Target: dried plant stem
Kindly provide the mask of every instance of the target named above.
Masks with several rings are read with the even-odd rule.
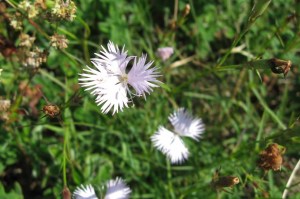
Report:
[[[176,21],[177,21],[178,9],[178,0],[175,0],[174,3],[174,13],[173,20]]]
[[[290,187],[293,180],[296,175],[296,173],[300,168],[300,159],[299,159],[295,167],[292,172],[292,173],[289,178],[288,183],[287,181],[286,187],[283,193],[282,198],[283,199],[285,199],[286,198]]]

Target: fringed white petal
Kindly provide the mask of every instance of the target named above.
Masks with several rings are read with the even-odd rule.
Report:
[[[90,185],[85,185],[87,186],[82,185],[81,186],[76,188],[73,194],[73,197],[76,199],[98,199],[96,195],[95,194],[94,188]]]
[[[197,140],[202,137],[201,136],[203,133],[205,129],[205,125],[203,124],[202,120],[197,118],[193,118],[184,108],[181,108],[179,109],[169,116],[169,119],[173,126],[174,126],[175,132],[182,136],[190,137],[196,140]]]
[[[131,190],[121,178],[115,178],[117,179],[108,181],[106,185],[107,189],[104,199],[128,199],[130,195],[131,191]]]
[[[189,156],[189,152],[179,135],[177,135],[172,132],[161,126],[157,132],[152,136],[151,135],[151,139],[155,147],[163,153],[169,158],[172,163],[181,163],[185,161],[188,157]]]
[[[152,92],[152,87],[158,87],[156,83],[161,83],[156,78],[160,76],[157,67],[154,67],[150,68],[153,63],[154,62],[148,62],[146,65],[146,60],[147,56],[146,55],[142,55],[139,59],[135,58],[134,61],[133,65],[131,69],[128,74],[128,83],[133,87],[136,92],[137,96],[144,96],[145,98],[145,94],[148,93]]]

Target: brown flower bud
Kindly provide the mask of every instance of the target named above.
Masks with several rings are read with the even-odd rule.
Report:
[[[290,69],[292,64],[290,60],[287,61],[278,59],[276,58],[272,58],[274,59],[270,59],[271,64],[271,68],[272,72],[276,73],[277,74],[282,74],[283,72],[284,76],[286,76]]]
[[[239,183],[239,178],[235,176],[219,176],[219,170],[217,170],[214,174],[211,184],[213,188],[218,189],[222,189],[226,187],[232,188],[235,185]]]
[[[190,9],[191,9],[189,4],[186,4],[184,9],[183,12],[183,17],[185,17],[190,13]]]
[[[60,113],[60,108],[56,105],[45,105],[43,108],[43,112],[48,116],[52,118],[53,118],[59,115]]]
[[[63,198],[64,199],[71,199],[71,193],[67,186],[65,186],[62,192]]]
[[[176,20],[171,20],[169,24],[169,26],[171,30],[175,30],[177,28],[177,24]]]

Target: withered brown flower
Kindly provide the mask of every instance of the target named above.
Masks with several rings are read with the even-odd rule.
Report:
[[[280,169],[283,162],[282,154],[285,152],[285,148],[283,147],[279,147],[279,145],[275,143],[268,145],[268,147],[260,153],[260,157],[258,161],[258,166],[267,171],[271,169],[275,171],[279,170]]]
[[[51,117],[52,118],[53,118],[59,115],[60,113],[60,109],[57,105],[53,105],[49,104],[50,105],[46,105],[43,107],[43,111],[46,115]]]

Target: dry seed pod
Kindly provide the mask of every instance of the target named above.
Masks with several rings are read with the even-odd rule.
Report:
[[[239,183],[239,178],[235,176],[219,176],[219,170],[217,170],[214,174],[213,178],[211,183],[214,188],[217,189],[222,189],[227,187],[231,188],[235,185]]]
[[[220,188],[228,187],[232,188],[235,185],[239,183],[239,178],[234,176],[222,176],[221,178],[220,176],[216,182],[215,181],[213,185],[215,186],[213,187]]]
[[[53,105],[49,104],[50,105],[46,105],[43,107],[43,111],[46,115],[51,117],[52,118],[53,118],[59,115],[60,113],[60,109],[57,105]]]
[[[275,58],[271,59],[270,60],[272,73],[273,72],[277,74],[284,74],[284,76],[286,76],[288,72],[289,72],[292,65],[292,63],[289,59],[288,61],[282,60]]]
[[[279,145],[275,143],[268,145],[268,147],[260,153],[260,157],[258,161],[258,166],[267,171],[271,169],[275,171],[279,170],[280,169],[283,162],[282,154],[285,152],[285,148],[279,148]]]
[[[71,193],[67,186],[65,186],[62,192],[63,198],[64,199],[71,199]]]

